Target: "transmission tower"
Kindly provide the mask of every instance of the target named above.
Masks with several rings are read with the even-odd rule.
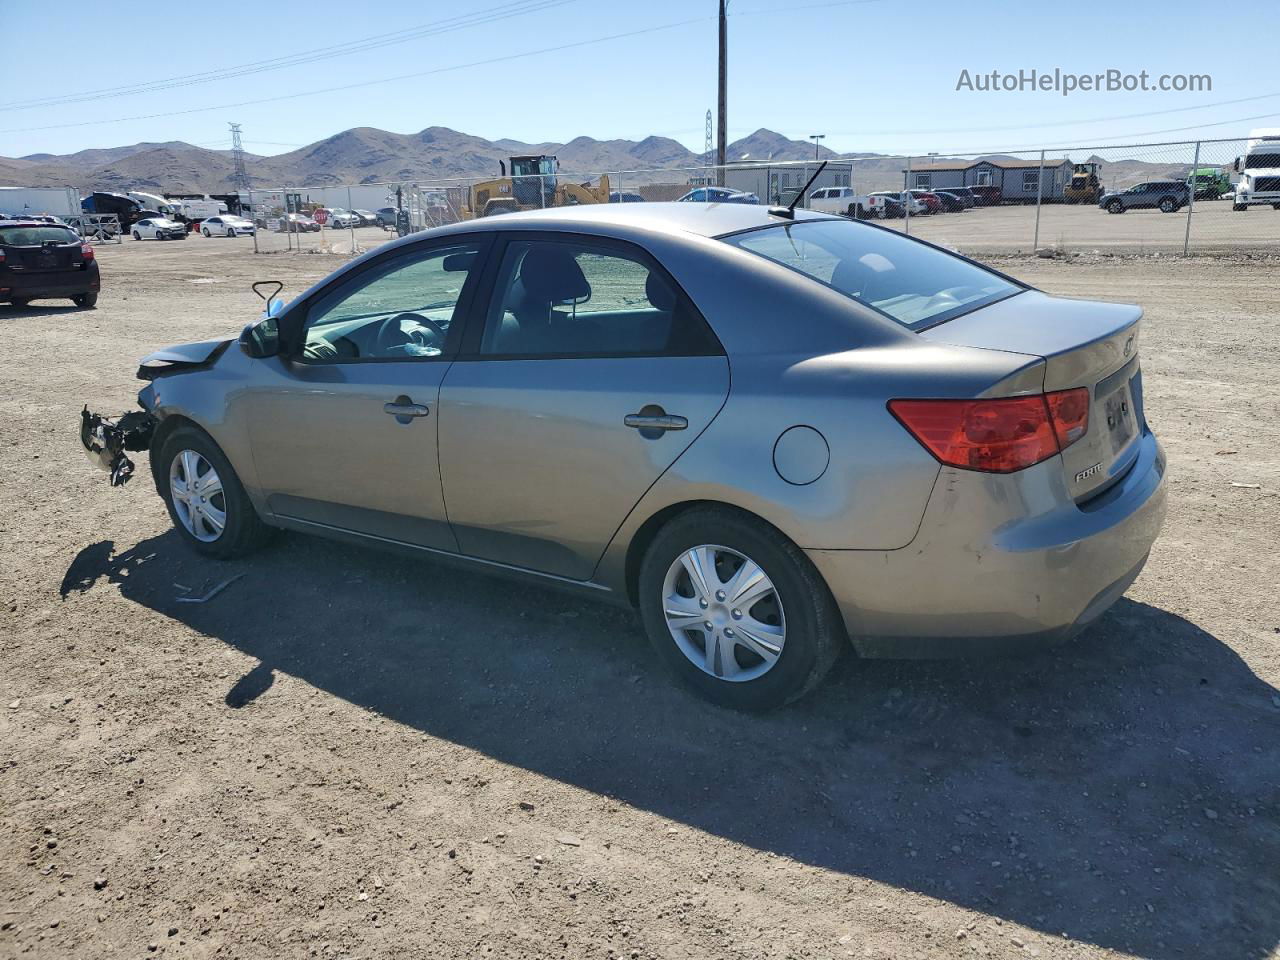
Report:
[[[714,147],[713,126],[713,116],[712,112],[709,108],[706,113],[705,124],[704,162],[707,166],[711,166]]]
[[[240,190],[247,190],[251,187],[246,168],[244,152],[241,137],[241,125],[237,123],[229,123],[232,136],[232,153],[234,168],[231,179],[234,185]]]

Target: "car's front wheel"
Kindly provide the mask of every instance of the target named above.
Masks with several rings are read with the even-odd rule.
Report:
[[[1112,214],[1119,214],[1124,212],[1124,206],[1122,202],[1118,200],[1113,200],[1108,203],[1107,208],[1108,212]]]
[[[641,613],[649,639],[666,666],[684,683],[709,700],[735,709],[766,710],[793,701],[815,687],[833,666],[846,641],[838,610],[827,586],[803,552],[766,524],[732,510],[700,507],[675,518],[659,532],[644,555],[638,583]]]
[[[199,552],[221,559],[227,559],[249,553],[265,539],[267,529],[258,516],[230,463],[209,436],[194,427],[180,427],[166,439],[160,452],[160,479],[162,494],[174,525],[182,539]]]
[[[1179,207],[1178,203],[1172,198],[1166,197],[1161,200],[1159,204],[1160,211],[1166,213],[1172,213],[1177,211]]]
[[[141,234],[137,231],[133,231],[132,236],[135,241],[139,241],[142,239]]]
[[[95,307],[98,300],[98,295],[95,291],[90,293],[76,294],[72,299],[76,306],[83,308],[90,309]]]
[[[233,228],[228,228],[225,235],[229,238],[235,238],[237,234]]]

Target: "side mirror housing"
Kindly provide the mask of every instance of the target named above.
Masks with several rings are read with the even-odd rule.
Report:
[[[1238,173],[1240,170],[1240,159],[1238,156],[1233,163],[1233,170]]]
[[[272,315],[245,326],[238,339],[239,346],[247,356],[258,359],[276,356],[280,350],[279,330],[277,318]]]

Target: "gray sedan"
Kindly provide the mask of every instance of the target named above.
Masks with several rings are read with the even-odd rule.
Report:
[[[1136,306],[1057,299],[926,243],[865,222],[742,204],[649,203],[584,206],[485,219],[412,235],[367,253],[231,339],[174,347],[143,359],[141,409],[117,421],[84,412],[81,439],[119,484],[133,471],[125,450],[150,449],[151,473],[181,538],[201,554],[238,557],[278,527],[393,548],[538,580],[636,606],[658,655],[676,675],[712,701],[748,710],[778,706],[812,689],[850,643],[863,656],[942,656],[1017,649],[1070,637],[1103,614],[1139,574],[1163,519],[1165,458],[1144,417]]]

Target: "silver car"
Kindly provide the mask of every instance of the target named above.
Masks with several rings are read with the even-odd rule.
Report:
[[[769,708],[812,690],[849,643],[864,657],[944,656],[1017,649],[1068,638],[1103,614],[1139,574],[1164,517],[1166,458],[1144,419],[1137,307],[1053,298],[957,255],[869,223],[743,204],[588,204],[462,223],[405,237],[352,262],[232,339],[173,347],[143,359],[141,409],[116,420],[83,413],[82,441],[119,484],[133,471],[126,450],[149,449],[153,479],[183,541],[215,558],[242,555],[277,527],[399,549],[541,580],[638,607],[648,636],[667,667],[707,698],[736,708]]]

